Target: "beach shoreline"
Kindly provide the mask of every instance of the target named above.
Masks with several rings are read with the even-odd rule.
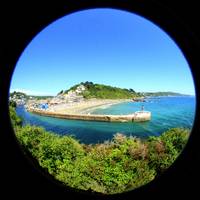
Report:
[[[146,121],[150,120],[151,117],[151,113],[147,111],[140,111],[132,113],[125,115],[114,115],[108,114],[110,115],[94,114],[90,113],[91,111],[104,107],[108,107],[113,105],[122,103],[127,102],[131,102],[131,100],[129,99],[111,100],[113,99],[93,99],[87,100],[80,102],[67,103],[56,105],[51,106],[46,109],[34,108],[28,107],[26,111],[41,115],[52,117],[68,119],[92,121],[116,122],[121,122]]]
[[[131,99],[92,99],[88,99],[80,102],[76,102],[66,103],[55,105],[51,105],[46,109],[44,110],[46,111],[57,114],[88,114],[88,115],[94,110],[104,107],[108,107],[113,105],[122,103],[127,102],[131,102]],[[32,109],[30,105],[27,105],[27,110],[32,110]],[[35,109],[38,110],[42,111],[45,109],[37,109],[39,108]]]
[[[102,101],[102,103],[94,105],[95,106],[89,106],[88,108],[84,108],[80,110],[80,114],[89,114],[95,110],[98,109],[102,109],[107,108],[114,105],[123,103],[127,102],[131,102],[131,100],[115,100],[111,101],[110,100],[106,101]]]
[[[126,99],[121,100],[117,100],[105,99],[101,100],[97,99],[89,99],[91,100],[86,100],[82,102],[74,103],[72,103],[68,105],[59,106],[55,108],[54,106],[53,110],[54,109],[53,111],[60,114],[90,114],[90,112],[99,108],[106,106],[111,106],[113,105],[122,103],[130,101],[131,100],[124,100]]]

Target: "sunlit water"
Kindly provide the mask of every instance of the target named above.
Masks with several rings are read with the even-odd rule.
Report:
[[[179,127],[192,128],[195,115],[195,107],[196,105],[194,96],[185,96],[183,97],[164,97],[148,98],[146,102],[128,102],[115,105],[95,110],[91,113],[98,114],[129,114],[135,111],[141,110],[141,106],[144,105],[144,109],[150,111],[152,114],[152,119],[147,122],[123,122],[125,123],[117,122],[99,122],[89,121],[73,120],[61,119],[49,117],[41,116],[27,112],[22,106],[17,108],[17,114],[23,118],[23,123],[26,124],[36,125],[44,127],[47,131],[52,131],[58,134],[64,135],[66,134],[73,135],[83,143],[97,143],[102,142],[106,140],[110,140],[115,133],[122,133],[128,135],[136,136],[141,138],[145,138],[149,136],[157,136],[170,128]]]

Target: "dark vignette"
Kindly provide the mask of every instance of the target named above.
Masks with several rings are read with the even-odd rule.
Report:
[[[2,183],[0,195],[6,195],[6,199],[13,195],[17,198],[42,197],[49,198],[47,197],[74,199],[115,199],[150,198],[177,197],[177,198],[196,195],[198,191],[198,187],[195,182],[199,176],[199,168],[198,161],[200,161],[197,147],[199,127],[199,93],[198,66],[200,47],[200,33],[197,28],[198,24],[197,3],[193,0],[182,2],[170,3],[169,1],[163,0],[162,3],[157,0],[75,0],[67,0],[64,2],[55,2],[44,4],[35,1],[17,2],[16,5],[8,1],[0,6],[2,24],[1,29],[0,62],[0,118],[1,122],[0,126],[1,170],[1,179]],[[28,44],[36,34],[52,22],[61,17],[69,13],[79,10],[98,7],[116,8],[133,12],[145,17],[153,22],[164,30],[171,36],[181,49],[191,67],[191,71],[194,78],[196,89],[197,106],[196,117],[193,130],[189,141],[181,155],[169,169],[169,170],[156,180],[131,192],[112,196],[92,195],[83,192],[79,193],[74,190],[67,190],[53,181],[49,181],[51,177],[46,178],[42,173],[38,173],[38,169],[33,168],[32,163],[37,167],[37,163],[31,160],[27,160],[19,146],[16,142],[9,119],[7,102],[8,96],[9,86],[13,70],[19,57]]]

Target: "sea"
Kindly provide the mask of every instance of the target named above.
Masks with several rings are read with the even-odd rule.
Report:
[[[146,98],[146,102],[126,102],[109,106],[105,106],[92,111],[91,114],[111,114],[115,115],[124,114],[129,114],[141,110],[142,106],[146,111],[150,111],[152,116],[150,121],[142,122],[102,122],[88,121],[74,120],[62,119],[50,117],[42,116],[35,114],[27,112],[23,106],[18,106],[16,109],[17,114],[23,118],[23,125],[30,124],[44,127],[48,131],[50,131],[60,135],[73,135],[81,143],[90,144],[101,143],[108,140],[111,140],[116,133],[122,133],[128,136],[135,136],[139,138],[144,139],[150,136],[158,136],[169,129],[176,127],[180,127],[192,129],[195,116],[196,105],[196,101],[195,96],[168,96],[166,97],[152,97]]]

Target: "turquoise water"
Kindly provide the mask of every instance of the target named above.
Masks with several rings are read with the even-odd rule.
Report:
[[[119,132],[128,135],[136,136],[141,138],[145,138],[152,135],[157,136],[163,132],[170,128],[177,127],[181,127],[192,128],[195,115],[195,97],[190,96],[184,97],[164,97],[148,98],[146,102],[128,102],[115,105],[95,110],[91,113],[98,114],[129,114],[136,111],[140,110],[142,105],[144,105],[144,109],[150,111],[152,114],[152,119],[147,122],[136,122],[134,123],[130,122],[126,123],[114,122],[95,122],[91,121],[71,120],[61,119],[49,117],[41,116],[27,112],[22,106],[17,108],[17,112],[24,120],[24,124],[28,124],[42,126],[47,130],[63,135],[68,134],[73,135],[83,143],[97,143],[102,142],[106,140],[110,140],[115,133]]]

